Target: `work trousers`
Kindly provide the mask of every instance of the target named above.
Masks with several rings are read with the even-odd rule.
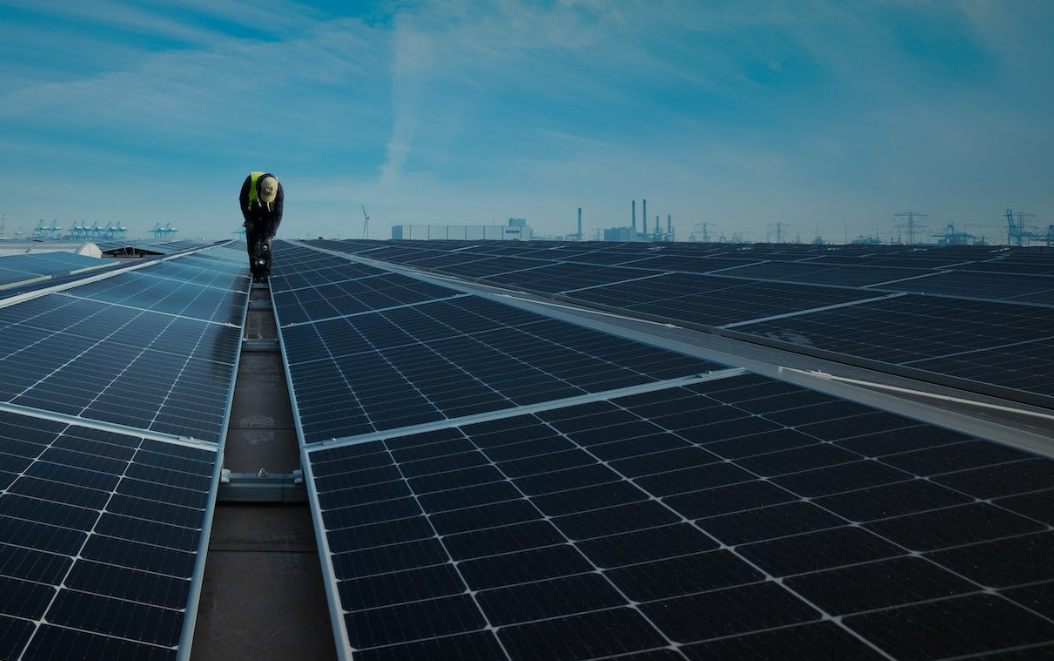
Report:
[[[270,274],[272,262],[272,240],[265,232],[256,228],[252,222],[246,226],[246,235],[247,247],[250,263],[250,269],[254,280],[266,280]],[[267,250],[262,250],[265,246]]]

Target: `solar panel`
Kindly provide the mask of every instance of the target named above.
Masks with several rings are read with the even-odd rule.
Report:
[[[367,433],[392,427],[458,417],[703,372],[713,368],[713,364],[607,335],[476,297],[468,296],[293,326],[286,325],[279,309],[282,342],[306,441]]]
[[[988,302],[908,295],[900,297],[739,326],[737,330],[784,342],[968,379],[1048,396],[1054,394],[1054,366],[1051,347],[1054,342],[1054,317],[1039,313],[1043,308]]]
[[[541,260],[527,259],[516,257],[491,257],[486,259],[466,260],[455,265],[444,265],[436,269],[442,272],[447,273],[455,273],[460,276],[475,278],[481,278],[501,274],[505,274],[517,272],[524,272],[534,269],[545,267],[547,263]]]
[[[929,277],[884,285],[879,285],[875,288],[938,295],[945,295],[968,298],[1040,304],[1050,306],[1054,305],[1054,277],[1049,276],[961,271],[955,271],[948,273],[940,273]]]
[[[67,252],[54,252],[36,253],[4,256],[0,261],[0,290],[39,279],[47,279],[85,272],[106,269],[118,265],[114,262]]]
[[[216,450],[85,428],[0,411],[0,659],[175,659],[183,630],[193,621],[194,587],[201,579],[197,556],[203,550],[206,510],[215,482]]]
[[[579,659],[598,658],[764,658],[806,651],[808,658],[913,659],[1005,652],[1040,655],[1053,649],[1054,625],[1037,607],[1054,583],[1054,539],[1043,503],[1054,490],[1054,461],[756,376],[738,376],[587,404],[366,442],[307,446],[312,501],[323,527],[323,549],[345,655],[358,659],[437,658]]]
[[[881,362],[913,369],[917,377],[955,380],[955,384],[1018,398],[1020,391],[1047,396],[1052,392],[1050,346],[1054,331],[1042,313],[1051,295],[1043,255],[981,247],[916,248],[900,246],[804,246],[774,245],[716,246],[597,243],[590,253],[583,244],[475,244],[464,242],[429,242],[430,247],[446,250],[451,261],[439,267],[443,272],[498,281],[507,286],[560,294],[574,300],[648,318],[742,331],[779,342],[784,348],[823,352],[827,358]],[[653,277],[594,286],[625,271],[677,265],[686,260],[725,263],[721,274],[666,273]],[[628,270],[595,265],[554,265],[551,261],[606,251],[642,256]],[[872,301],[883,293],[915,291],[975,299],[975,303],[912,295]],[[335,242],[333,247],[348,243],[348,250],[360,249],[369,242]],[[543,276],[568,270],[568,281]],[[579,277],[582,290],[565,291]],[[504,255],[479,261],[483,252]],[[741,278],[736,274],[769,278],[765,280]],[[771,260],[744,266],[744,260]],[[369,253],[383,259],[383,251]],[[1004,305],[989,303],[998,298]]]
[[[723,271],[723,275],[751,278],[761,280],[778,281],[853,287],[859,287],[920,276],[931,272],[926,269],[902,267],[888,267],[861,265],[842,266],[818,262],[767,262]]]
[[[641,257],[626,265],[638,268],[643,268],[661,271],[674,271],[700,273],[706,273],[726,269],[740,267],[752,263],[752,260],[742,259],[730,259],[701,255],[697,257],[693,256],[670,254],[661,254],[654,256]]]
[[[965,270],[985,272],[1008,273],[1040,275],[1054,275],[1054,266],[1051,262],[1049,254],[1042,252],[1033,252],[1021,250],[1015,251],[1006,251],[995,258],[965,264],[961,267]]]
[[[71,288],[60,294],[48,294],[0,309],[0,401],[142,429],[219,442],[241,338],[241,322],[245,307],[244,263],[231,272],[232,261],[219,256],[187,256],[196,262],[168,266],[153,277],[134,272]],[[201,284],[195,263],[208,265],[227,278],[212,279],[208,286]],[[163,265],[155,264],[141,270],[145,272]]]
[[[64,292],[64,296],[126,306],[219,323],[240,323],[242,314],[240,303],[245,298],[246,284],[241,284],[241,289],[231,289],[231,277],[218,273],[213,273],[213,282],[220,286],[205,285],[199,269],[194,269],[197,280],[188,280],[180,274],[168,273],[164,278],[152,273],[134,272],[118,278],[112,278],[82,285],[72,290]]]
[[[610,267],[599,269],[592,265],[585,265],[570,263],[556,263],[529,270],[486,276],[485,281],[520,287],[534,291],[552,293],[576,290],[596,286],[628,281],[634,281],[654,276],[654,272],[626,268]]]
[[[571,294],[574,299],[707,326],[719,326],[814,308],[865,300],[876,296],[875,292],[845,288],[821,287],[775,282],[765,282],[691,274],[668,274],[643,280],[596,287]]]
[[[397,274],[387,273],[376,268],[374,273],[358,277],[350,273],[346,279],[275,292],[273,296],[274,305],[283,324],[300,323],[313,320],[335,317],[433,300],[458,295],[449,289]],[[348,263],[353,271],[356,265]],[[334,268],[333,272],[339,272],[340,268]]]

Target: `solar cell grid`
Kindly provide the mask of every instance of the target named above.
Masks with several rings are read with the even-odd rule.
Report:
[[[936,274],[930,277],[878,286],[875,288],[935,295],[945,295],[967,298],[996,300],[1006,302],[1020,302],[1054,306],[1054,277],[1037,275],[992,273],[964,271],[956,271]]]
[[[103,270],[115,267],[118,263],[68,252],[51,252],[49,253],[35,253],[4,256],[0,261],[0,290],[28,281],[44,277],[61,277],[72,273]]]
[[[488,256],[483,259],[467,260],[454,264],[450,264],[437,267],[438,271],[445,273],[452,273],[460,276],[472,278],[483,278],[498,274],[505,274],[539,268],[547,266],[547,261],[536,259],[526,259],[518,257],[502,257]]]
[[[457,417],[698,373],[714,367],[708,363],[624,340],[475,297],[467,297],[292,327],[282,327],[282,336],[306,442],[360,434],[412,424]]]
[[[192,255],[175,260],[157,262],[146,268],[135,272],[141,276],[177,282],[193,283],[203,286],[217,287],[225,289],[231,288],[241,291],[247,290],[247,282],[238,276],[244,271],[243,264],[234,265],[224,259],[211,259],[206,262],[199,258],[195,264],[190,262]]]
[[[662,656],[678,645],[688,659],[717,651],[731,658],[769,658],[754,647],[764,641],[795,640],[814,658],[939,658],[1049,644],[1054,638],[1054,623],[1027,604],[1030,586],[1054,579],[1042,551],[1051,547],[1049,526],[1023,502],[1017,511],[998,502],[978,503],[970,491],[1008,500],[1054,490],[1054,462],[934,428],[758,377],[743,375],[613,400],[343,447],[309,447],[309,459],[350,648],[357,658],[392,658],[437,648],[453,658],[487,651],[488,658],[541,659]],[[740,419],[767,419],[775,428],[764,444],[738,434],[722,411],[737,410]],[[956,633],[974,604],[994,618],[964,640]],[[810,409],[809,425],[785,426],[782,415]],[[1001,562],[977,561],[981,546],[997,552]],[[947,604],[953,608],[947,620],[936,615]],[[699,435],[693,431],[709,427],[725,432]],[[1014,466],[1026,480],[1007,480]],[[1004,570],[977,569],[994,563]]]
[[[583,265],[571,263],[555,263],[524,271],[491,275],[484,278],[489,282],[519,286],[532,290],[553,293],[580,289],[605,284],[624,281],[634,281],[654,275],[646,271],[612,267],[598,269],[591,265]]]
[[[678,274],[667,274],[645,280],[596,287],[571,294],[574,299],[602,304],[670,319],[710,326],[720,326],[826,306],[836,305],[873,298],[876,293],[845,288],[821,287],[775,282],[762,282],[702,275]]]
[[[1037,308],[1001,303],[907,295],[900,297],[741,326],[736,329],[774,340],[890,363],[1045,395],[1054,394],[1054,382],[1051,377],[1050,347],[1054,337],[1054,317],[1037,313]]]
[[[696,256],[669,254],[660,254],[660,255],[641,257],[625,265],[640,268],[661,271],[673,271],[693,273],[707,273],[731,268],[735,268],[754,263],[754,260],[746,259],[735,259],[702,255]]]
[[[1054,267],[1048,254],[1040,253],[1016,252],[993,259],[979,259],[961,267],[965,270],[985,272],[1012,273],[1040,275],[1054,275]]]
[[[0,400],[17,404],[157,431],[218,441],[240,339],[240,328],[54,295],[49,295],[0,309]]]
[[[233,290],[226,286],[218,287],[148,276],[136,272],[125,274],[120,277],[84,284],[62,294],[66,296],[160,312],[220,323],[238,323],[242,317],[239,296],[244,297],[245,290]],[[230,277],[226,277],[225,285],[230,285]]]
[[[361,278],[323,284],[275,293],[273,299],[279,317],[284,325],[288,324],[353,314],[379,309],[394,307],[458,295],[456,291],[400,275],[379,272]]]
[[[641,260],[645,258],[638,254],[612,251],[598,251],[589,252],[581,252],[569,257],[562,258],[568,262],[609,266],[615,266],[622,265]]]
[[[0,636],[0,659],[143,658],[174,659],[187,612],[192,578],[214,472],[216,452],[0,412],[0,454],[13,449],[28,463],[0,494],[0,620],[6,634]],[[93,658],[91,650],[112,655]]]

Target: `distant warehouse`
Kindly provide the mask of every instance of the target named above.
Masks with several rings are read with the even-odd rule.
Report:
[[[505,225],[487,224],[455,225],[433,224],[396,225],[392,227],[392,240],[530,240],[532,236],[532,231],[523,218],[510,218]]]

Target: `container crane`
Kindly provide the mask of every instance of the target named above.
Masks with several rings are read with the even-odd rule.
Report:
[[[1020,247],[1025,246],[1034,238],[1041,238],[1037,231],[1027,228],[1024,224],[1025,217],[1035,217],[1030,214],[1017,213],[1015,223],[1015,215],[1010,208],[1006,212],[1006,217],[1008,224],[1008,244],[1012,246],[1016,246]]]

